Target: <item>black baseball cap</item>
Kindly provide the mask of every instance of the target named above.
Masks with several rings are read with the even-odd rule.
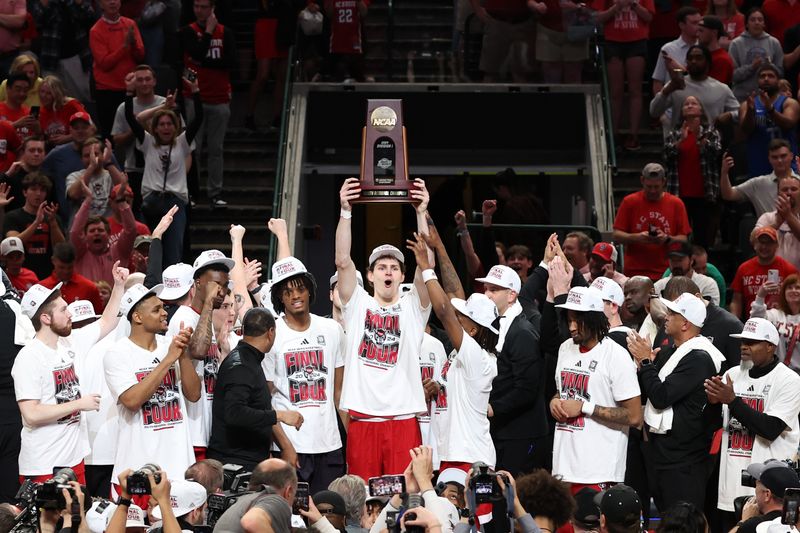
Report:
[[[610,523],[626,526],[631,525],[640,521],[642,507],[638,494],[630,487],[623,484],[617,484],[609,489],[600,493],[595,496],[595,502],[599,507],[602,515],[606,516],[606,521]]]
[[[576,509],[574,515],[574,520],[585,529],[595,529],[600,527],[600,506],[595,502],[595,498],[600,492],[590,487],[584,487],[574,495],[576,505]]]
[[[775,497],[782,499],[786,489],[800,487],[800,479],[795,471],[791,468],[770,468],[763,471],[759,480],[766,488],[770,490]]]
[[[333,491],[328,490],[324,490],[317,493],[312,496],[314,504],[318,506],[320,504],[326,504],[331,505],[333,514],[344,516],[347,515],[345,502],[342,496]]]
[[[692,248],[687,242],[675,240],[671,242],[668,246],[667,256],[672,256],[687,257],[692,255]]]
[[[715,16],[708,15],[710,16],[704,16],[699,23],[698,25],[712,30],[716,30],[719,38],[727,36],[724,26],[721,19]]]

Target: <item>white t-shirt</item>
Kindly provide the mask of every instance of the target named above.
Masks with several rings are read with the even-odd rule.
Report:
[[[490,425],[487,414],[492,383],[497,374],[497,357],[481,348],[473,338],[464,333],[462,337],[461,347],[450,362],[447,379],[449,410],[449,426],[438,428],[442,437],[439,454],[442,461],[474,463],[481,460],[493,468],[496,462],[496,455],[490,432]]]
[[[337,413],[334,401],[335,369],[344,366],[344,351],[346,347],[346,338],[340,325],[334,320],[311,314],[311,323],[305,331],[297,331],[290,328],[283,317],[276,319],[276,337],[271,351],[267,353],[262,363],[267,379],[273,383],[276,389],[271,401],[275,410],[301,411],[304,421],[299,431],[283,423],[284,431],[298,453],[316,454],[329,452],[342,447],[337,421]]]
[[[438,382],[445,362],[447,360],[443,344],[438,339],[428,334],[424,333],[419,359],[422,380],[429,379]],[[417,415],[423,445],[431,446],[432,452],[434,469],[437,469],[440,462],[438,454],[438,437],[431,419],[437,404],[437,399],[433,397],[427,405],[427,411]]]
[[[117,108],[111,132],[111,135],[116,135],[132,131],[126,119],[124,108],[125,105],[123,101]],[[133,97],[133,114],[137,115],[145,110],[162,105],[166,100],[164,96],[154,94],[152,103],[146,105],[141,103],[138,97]],[[125,147],[125,170],[129,171],[142,170],[136,164],[134,153],[134,143],[132,142]]]
[[[97,173],[89,178],[88,186],[92,193],[92,197],[89,215],[109,217],[113,212],[109,206],[109,198],[113,185],[113,181],[109,171],[102,169]],[[80,170],[70,173],[66,178],[66,190],[69,190],[73,183],[82,178],[85,170]],[[75,206],[73,212],[76,212],[83,200],[76,201],[70,200]]]
[[[571,338],[560,345],[555,376],[558,393],[562,399],[572,399],[593,402],[596,406],[617,407],[618,403],[640,395],[636,367],[627,351],[607,336],[591,350],[583,354]],[[625,473],[628,433],[628,426],[616,426],[581,415],[562,423],[556,423],[553,451],[553,475],[559,475],[565,481],[576,483],[623,482]]]
[[[396,304],[384,308],[360,286],[356,286],[352,296],[342,310],[346,326],[348,347],[346,352],[344,383],[340,404],[341,408],[372,416],[397,416],[425,412],[424,394],[420,378],[419,355],[425,325],[430,312],[430,306],[422,309],[416,287],[403,294]]]
[[[113,398],[117,404],[119,427],[116,457],[112,474],[112,481],[117,479],[119,473],[128,468],[137,468],[146,463],[157,463],[167,474],[169,479],[182,479],[185,471],[195,460],[185,414],[186,406],[181,388],[180,375],[177,363],[173,364],[150,399],[135,411],[128,410],[119,400],[120,395],[143,379],[156,368],[167,353],[170,340],[160,335],[156,335],[157,348],[152,352],[135,345],[128,337],[119,341],[104,355],[104,366],[106,379]]]
[[[118,340],[112,332],[87,351],[77,353],[75,361],[75,369],[81,381],[81,388],[86,394],[95,393],[101,395],[99,411],[88,411],[83,413],[86,423],[91,451],[85,458],[85,465],[113,465],[116,453],[118,427],[117,422],[117,410],[106,381],[103,365],[103,359],[106,353]],[[124,318],[119,322],[127,322]]]
[[[753,489],[741,486],[741,471],[753,463],[760,463],[771,458],[782,460],[794,458],[800,444],[800,429],[798,425],[798,414],[800,410],[800,376],[780,362],[770,373],[757,379],[751,378],[746,370],[739,366],[729,369],[722,378],[725,383],[728,375],[732,379],[735,395],[756,411],[780,418],[788,428],[771,442],[744,427],[736,418],[731,417],[728,405],[723,405],[723,434],[721,451],[720,478],[718,497],[718,508],[727,511],[734,511],[733,501],[736,497],[755,494]]]
[[[55,351],[36,338],[20,350],[15,359],[11,372],[17,401],[36,400],[45,405],[55,405],[81,399],[81,388],[74,362],[77,354],[87,352],[99,340],[100,324],[95,323],[80,329],[76,329],[67,337],[59,337]],[[34,476],[52,474],[54,467],[72,467],[80,463],[90,451],[85,421],[81,411],[76,411],[52,423],[37,427],[26,424],[23,417],[23,428],[21,432],[21,449],[18,460],[20,476]]]
[[[441,370],[436,376],[436,380],[440,386],[439,392],[434,402],[434,406],[431,415],[430,434],[435,438],[436,446],[436,460],[441,461],[439,453],[444,437],[444,433],[449,430],[449,423],[450,412],[448,408],[448,386],[447,376],[451,365],[457,354],[457,351],[453,349],[445,358],[442,365]],[[435,468],[438,463],[434,463]]]
[[[210,433],[211,427],[210,408],[204,404],[213,402],[213,385],[216,380],[216,369],[218,365],[218,354],[215,343],[213,341],[205,360],[193,360],[193,364],[202,384],[201,399],[197,402],[186,401],[186,411],[192,443],[193,446],[206,447]],[[200,316],[191,306],[182,305],[176,311],[170,320],[166,336],[170,338],[178,334],[182,323],[184,328],[190,327],[196,329]],[[208,364],[213,371],[213,378],[211,400],[208,400],[207,383],[205,376],[205,368]],[[209,353],[214,351],[213,356]],[[206,420],[207,411],[209,415]]]
[[[145,132],[145,140],[140,144],[137,140],[136,147],[144,154],[145,162],[142,185],[142,196],[146,197],[150,192],[159,192],[164,190],[164,161],[169,160],[166,183],[166,191],[174,194],[188,204],[188,188],[186,174],[186,157],[191,154],[194,143],[190,146],[187,141],[185,132],[181,133],[172,145],[165,145],[157,144],[154,138],[149,132]]]

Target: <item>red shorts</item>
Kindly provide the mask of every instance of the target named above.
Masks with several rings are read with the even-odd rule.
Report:
[[[348,473],[360,476],[366,481],[370,478],[387,474],[403,474],[411,459],[409,450],[421,445],[421,434],[416,417],[402,420],[390,420],[375,422],[369,422],[351,419],[348,430],[347,461]]]
[[[570,493],[574,496],[584,488],[588,488],[587,487],[600,492],[604,491],[616,484],[614,483],[604,482],[602,483],[589,484],[577,483],[570,483]]]
[[[85,470],[85,463],[82,461],[77,465],[70,467],[75,473],[78,481],[81,485],[86,485]],[[42,483],[52,478],[54,474],[46,474],[48,475],[30,476],[19,476],[19,481],[21,485],[27,478],[37,483]],[[53,471],[57,471],[65,467],[55,467]]]
[[[288,49],[280,48],[277,43],[277,19],[269,18],[260,18],[256,20],[254,34],[254,51],[256,59],[261,59],[284,58],[288,57]]]
[[[206,459],[206,453],[207,449],[206,447],[194,446],[193,448],[196,461],[198,462]]]
[[[461,462],[443,461],[440,463],[439,472],[443,471],[448,468],[453,468],[461,470],[468,473],[472,466],[472,463]]]

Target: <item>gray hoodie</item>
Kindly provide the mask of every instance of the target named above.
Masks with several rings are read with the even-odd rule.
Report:
[[[782,48],[778,40],[765,32],[758,38],[754,37],[746,31],[730,43],[729,53],[734,63],[735,69],[733,75],[733,91],[735,96],[740,102],[746,99],[751,93],[757,89],[757,69],[751,65],[755,58],[760,57],[764,60],[762,64],[770,63],[776,66],[781,76],[783,75],[783,53]]]

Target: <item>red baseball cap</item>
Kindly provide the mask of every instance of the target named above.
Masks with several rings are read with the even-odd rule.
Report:
[[[591,253],[593,255],[595,255],[601,258],[607,262],[615,262],[617,254],[615,248],[612,244],[604,242],[598,242],[594,247]]]
[[[70,126],[74,121],[80,120],[85,122],[90,125],[93,124],[91,117],[88,113],[81,111],[75,113],[71,115],[69,120]]]

